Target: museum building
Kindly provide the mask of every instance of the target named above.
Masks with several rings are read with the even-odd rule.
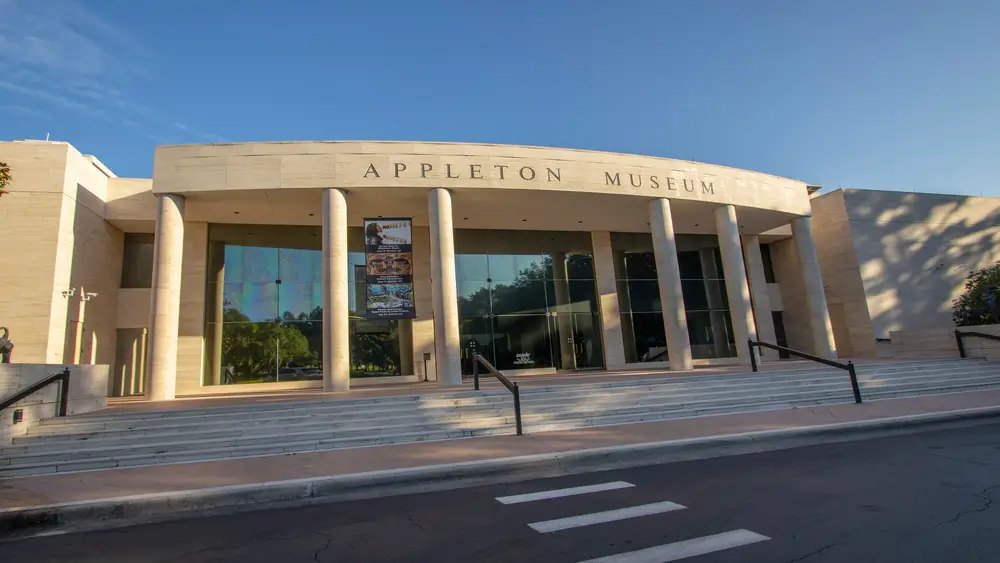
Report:
[[[644,156],[541,147],[425,142],[289,142],[162,146],[155,150],[153,179],[118,178],[97,159],[61,142],[0,142],[0,159],[10,166],[14,182],[0,201],[0,222],[5,238],[0,324],[10,329],[16,362],[109,364],[109,395],[141,395],[156,401],[194,395],[317,388],[340,390],[380,384],[427,381],[456,386],[471,372],[472,355],[478,353],[509,375],[655,369],[689,370],[706,365],[749,363],[748,337],[783,344],[820,355],[878,355],[879,336],[906,321],[876,288],[881,274],[871,263],[885,260],[854,245],[862,216],[891,208],[893,193],[870,210],[849,200],[869,196],[850,189],[821,195],[801,181],[722,166]],[[949,258],[955,272],[992,257],[992,237],[989,252]],[[895,321],[871,312],[873,298],[892,316]],[[948,300],[955,284],[949,280],[937,299]],[[818,203],[829,211],[811,220]]]

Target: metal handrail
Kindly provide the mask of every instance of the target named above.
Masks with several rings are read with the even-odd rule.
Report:
[[[13,405],[50,384],[59,381],[61,382],[59,394],[57,416],[66,416],[68,409],[69,388],[70,372],[69,368],[65,368],[62,372],[51,375],[1,400],[0,401],[0,411],[1,411]]]
[[[645,361],[647,362],[651,362],[656,361],[660,358],[666,356],[669,350],[665,350]]]
[[[498,370],[491,363],[478,353],[472,353],[473,367],[474,389],[478,391],[480,389],[479,378],[479,364],[482,363],[489,373],[495,377],[513,394],[515,415],[516,431],[517,436],[523,434],[519,388],[516,382],[511,381]]]
[[[754,353],[754,345],[758,348],[764,347],[797,356],[833,367],[846,370],[849,374],[854,398],[856,404],[862,404],[862,398],[856,374],[855,365],[850,361],[843,363],[774,344],[748,339],[751,363],[752,368],[754,372],[758,372],[758,367],[756,357]]]
[[[967,358],[963,342],[962,340],[963,336],[972,336],[994,340],[1000,340],[1000,336],[974,331],[962,331],[958,329],[955,329],[955,335],[959,352],[961,358]]]

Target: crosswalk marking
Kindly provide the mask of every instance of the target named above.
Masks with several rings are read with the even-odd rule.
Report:
[[[744,529],[740,529],[713,535],[691,539],[635,551],[588,560],[580,563],[665,563],[769,540],[769,537]]]
[[[687,507],[668,501],[655,503],[570,517],[527,524],[532,528],[541,533],[547,533],[584,526],[633,518],[680,510]]]
[[[635,485],[622,481],[617,481],[593,485],[559,489],[526,494],[515,495],[502,497],[497,497],[496,500],[506,505],[530,502],[541,500],[565,497],[604,491],[614,490],[632,487]]]

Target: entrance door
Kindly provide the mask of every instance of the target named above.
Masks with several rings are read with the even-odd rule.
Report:
[[[467,376],[472,374],[472,353],[479,353],[501,370],[543,370],[576,371],[583,369],[603,368],[601,331],[591,256],[587,254],[556,253],[552,255],[517,254],[457,255],[460,326],[463,372]]]

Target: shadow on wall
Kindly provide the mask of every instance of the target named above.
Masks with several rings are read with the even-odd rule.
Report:
[[[117,290],[120,280],[123,232],[106,222],[100,212],[105,204],[99,197],[79,183],[76,191],[72,227],[73,237],[72,254],[69,266],[69,288],[75,288],[75,294],[67,298],[57,295],[53,298],[65,299],[66,321],[63,361],[69,363],[78,361],[83,364],[114,364],[116,341]],[[97,293],[95,297],[86,302],[84,323],[80,325],[81,286],[88,293]]]
[[[875,335],[879,338],[887,338],[890,331],[952,326],[952,301],[964,291],[964,282],[970,271],[994,264],[1000,257],[996,249],[1000,239],[1000,199],[979,197],[858,190],[845,190],[847,209]]]

